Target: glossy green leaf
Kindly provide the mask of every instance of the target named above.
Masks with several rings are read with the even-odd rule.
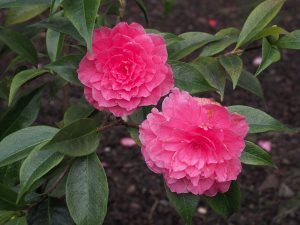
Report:
[[[47,4],[41,4],[43,5],[37,4],[39,5],[33,5],[18,7],[14,8],[10,8],[6,17],[5,18],[4,26],[9,26],[24,22],[33,18],[39,15],[47,9],[49,8],[49,5]]]
[[[0,224],[4,224],[13,217],[16,216],[17,213],[14,211],[12,211],[0,210]]]
[[[240,34],[236,48],[238,48],[248,43],[267,26],[278,13],[283,5],[285,1],[286,0],[268,0],[264,1],[254,9],[247,19],[244,25]]]
[[[232,81],[233,85],[233,88],[234,90],[238,82],[243,69],[243,63],[242,59],[238,56],[234,55],[230,55],[232,56],[221,56],[219,59],[220,62],[223,67],[230,77]]]
[[[0,167],[10,164],[26,157],[35,146],[49,140],[53,138],[58,131],[58,129],[56,128],[45,126],[34,126],[26,128],[17,131],[9,135],[3,139],[0,143]]]
[[[24,161],[21,167],[20,172],[20,189],[18,195],[18,200],[22,198],[22,197],[30,188],[35,182],[46,174],[63,160],[64,156],[62,154],[52,150],[43,149],[43,146],[47,143],[42,143],[34,148],[33,150]]]
[[[262,44],[262,62],[257,70],[255,74],[255,76],[259,76],[258,75],[272,64],[279,61],[281,56],[280,57],[280,52],[276,46],[272,46],[268,41],[266,38],[264,38]]]
[[[64,154],[69,156],[76,157],[87,155],[95,152],[99,144],[99,135],[96,131],[97,126],[94,121],[95,120],[89,119],[80,119],[69,125],[61,129],[46,146],[43,147],[43,150],[48,150],[57,151]]]
[[[241,162],[248,165],[263,166],[269,166],[274,167],[274,163],[273,163],[271,155],[267,152],[257,145],[249,141],[246,141],[246,147],[242,153],[241,157],[240,158]]]
[[[196,69],[192,66],[190,64],[178,61],[169,61],[170,66],[171,65],[175,82],[175,86],[192,94],[195,94],[208,91],[212,91],[216,89],[209,85],[202,74]]]
[[[39,88],[25,94],[18,99],[15,103],[11,105],[4,115],[1,117],[0,122],[1,126],[0,127],[0,140],[6,136],[18,130],[26,127],[31,125],[36,119],[38,115],[40,108],[40,104],[42,95],[44,88]]]
[[[43,204],[39,204],[29,210],[27,218],[28,222],[29,225],[73,225],[75,224],[70,216],[70,214],[65,204],[65,201],[63,200],[56,199],[52,198],[48,198],[48,200],[44,201]]]
[[[66,160],[59,164],[55,170],[51,172],[51,176],[48,181],[45,190],[45,192],[49,193],[48,196],[56,198],[62,198],[65,196],[66,192],[65,193],[67,177],[67,172],[68,172],[70,168],[70,164],[72,161],[72,159],[68,160]]]
[[[108,195],[109,193],[107,179],[103,168],[96,154],[91,154],[91,155],[76,159],[72,166],[68,176],[66,188],[66,199],[69,210],[72,217],[77,225],[89,225],[102,224],[104,220],[107,211]]]
[[[257,40],[267,37],[276,35],[275,36],[282,34],[289,34],[289,32],[282,28],[277,26],[278,25],[274,25],[274,26],[266,28],[258,34],[257,35],[254,39],[255,40]]]
[[[4,43],[11,49],[21,56],[29,62],[35,64],[37,61],[37,53],[34,47],[31,42],[27,37],[22,34],[7,28],[0,27],[0,40]]]
[[[254,94],[263,99],[264,99],[264,96],[262,87],[259,80],[252,74],[249,72],[245,70],[243,70],[238,81],[237,86],[238,86]]]
[[[4,184],[8,187],[15,187],[15,186],[19,181],[19,171],[21,164],[21,162],[19,161],[17,162],[16,162],[6,166],[0,168],[0,183]]]
[[[292,130],[283,124],[266,113],[258,109],[246,106],[238,105],[236,106],[230,106],[229,109],[232,112],[236,112],[241,114],[245,116],[246,118],[250,128],[249,133],[259,133],[273,131],[280,132],[288,132]]]
[[[59,59],[52,63],[45,66],[45,68],[52,70],[57,73],[60,77],[73,84],[80,85],[81,85],[80,81],[78,79],[77,71],[78,65],[81,59],[81,56],[75,55],[69,55],[71,56],[66,56]]]
[[[63,3],[65,15],[71,22],[76,28],[81,35],[85,40],[87,44],[89,50],[91,51],[92,47],[92,34],[94,27],[95,21],[100,4],[100,0],[76,0],[78,1],[70,0],[64,0]]]
[[[58,32],[65,34],[77,40],[81,43],[84,43],[84,41],[76,29],[71,23],[70,21],[63,17],[57,16],[52,16],[49,20],[43,21],[41,21],[30,26],[32,27],[41,29],[44,28],[51,29]]]
[[[210,34],[201,32],[190,32],[179,35],[179,37],[184,39],[184,40],[176,42],[168,46],[168,51],[169,59],[172,60],[179,60],[185,57],[193,52],[198,49],[211,42],[221,39],[220,37],[216,37]]]
[[[52,0],[0,0],[0,8],[6,8],[15,7],[19,7],[31,5],[44,4],[50,4],[50,1]]]
[[[27,221],[25,216],[21,217],[14,217],[11,219],[6,223],[4,224],[7,225],[28,225]]]
[[[240,191],[240,186],[238,182],[234,180],[231,184],[229,191],[223,194],[222,193],[218,193],[215,197],[205,197],[205,199],[211,208],[218,214],[226,218],[230,216],[239,209],[240,205],[240,200],[241,196]]]
[[[223,100],[225,88],[226,80],[226,73],[222,66],[220,64],[216,59],[209,57],[201,57],[194,61],[191,65],[199,71],[206,80],[213,88],[217,89],[217,91],[220,95],[221,96],[221,100]]]
[[[54,14],[59,8],[63,1],[64,0],[51,0],[51,5],[50,10],[51,14]]]
[[[138,5],[142,12],[143,12],[144,16],[145,19],[147,24],[149,24],[149,20],[148,11],[143,0],[135,0],[136,4]]]
[[[170,191],[168,187],[165,187],[167,196],[172,206],[174,207],[181,218],[185,225],[192,225],[192,220],[197,208],[200,198],[200,196],[189,194],[178,194]]]
[[[13,191],[5,185],[1,184],[0,185],[0,210],[17,210],[21,208],[17,205],[16,204],[17,197],[17,193]]]
[[[141,142],[139,138],[139,129],[137,128],[128,128],[128,131],[131,137],[136,143],[137,145],[141,146]]]
[[[9,95],[9,91],[12,78],[7,76],[3,77],[0,81],[0,98],[7,100]],[[0,114],[1,116],[1,112]]]
[[[41,75],[49,71],[45,70],[46,69],[27,69],[29,70],[24,70],[15,75],[12,81],[10,88],[9,99],[8,104],[10,105],[12,102],[14,98],[16,93],[20,87],[28,81]]]
[[[291,32],[291,33],[280,38],[278,42],[276,44],[279,48],[294,49],[299,50],[300,48],[300,30],[298,30]]]
[[[231,45],[237,42],[238,37],[239,33],[239,30],[235,28],[227,28],[218,32],[218,33],[214,36],[222,38],[218,41],[217,41],[210,43],[204,47],[202,52],[201,52],[200,56],[212,56],[217,54],[221,52]]]
[[[59,56],[61,53],[63,47],[64,39],[64,35],[59,32],[49,29],[48,28],[46,35],[46,46],[49,57],[51,61],[52,62],[56,61],[56,60]]]
[[[176,42],[184,40],[183,38],[179,37],[178,36],[171,33],[163,32],[158,31],[160,30],[152,29],[145,29],[147,33],[152,34],[157,34],[161,36],[165,39],[166,45],[168,46],[175,43]]]
[[[65,112],[64,117],[64,126],[66,126],[76,121],[77,120],[84,118],[86,118],[92,114],[95,110],[93,107],[87,104],[79,104],[69,107],[69,109]]]

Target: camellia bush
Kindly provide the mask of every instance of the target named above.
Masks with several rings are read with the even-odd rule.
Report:
[[[206,201],[214,211],[224,217],[228,217],[240,207],[240,191],[238,177],[242,170],[242,164],[274,167],[270,154],[246,139],[252,134],[267,132],[293,132],[292,128],[287,127],[263,111],[245,105],[223,106],[225,83],[231,81],[233,89],[242,88],[264,100],[263,91],[258,78],[272,64],[280,60],[280,49],[300,49],[300,30],[290,32],[279,26],[270,24],[284,4],[285,0],[267,0],[258,5],[250,14],[241,29],[232,27],[221,30],[214,35],[198,31],[177,35],[144,27],[137,23],[126,23],[123,16],[126,9],[126,1],[96,0],[0,0],[0,7],[4,15],[0,29],[0,52],[1,62],[4,67],[0,82],[1,109],[0,116],[0,224],[37,225],[99,225],[103,223],[107,212],[109,189],[104,169],[96,153],[101,143],[101,133],[117,125],[124,125],[141,148],[141,153],[149,169],[163,177],[167,196],[185,224],[192,225],[192,218],[200,198]],[[51,113],[50,99],[55,99],[64,112],[63,118],[50,126],[35,123],[41,107],[44,112]],[[261,49],[262,61],[257,71],[251,74],[243,65],[243,59],[247,57],[247,52]],[[135,0],[148,21],[147,8],[142,0]],[[202,98],[204,92],[216,92],[220,97],[216,99]],[[175,1],[166,0],[162,1],[168,14]],[[76,93],[77,100],[70,101],[70,93]]]

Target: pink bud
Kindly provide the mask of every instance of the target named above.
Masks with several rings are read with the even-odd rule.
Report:
[[[268,140],[259,140],[257,143],[258,145],[268,152],[270,152],[272,148],[272,142]]]
[[[253,65],[255,66],[259,66],[262,62],[262,57],[259,56],[257,57],[253,60]]]
[[[122,145],[127,147],[131,147],[136,145],[136,143],[132,138],[126,137],[124,138],[122,138],[120,142],[121,144]]]
[[[217,20],[213,19],[209,19],[208,21],[208,25],[212,28],[216,28],[218,24]]]

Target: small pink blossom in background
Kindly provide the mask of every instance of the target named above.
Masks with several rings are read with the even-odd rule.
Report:
[[[104,168],[108,167],[109,165],[106,161],[102,161],[101,163]]]
[[[120,142],[121,144],[122,145],[127,147],[131,147],[136,145],[136,143],[132,138],[126,137],[124,138],[122,138]]]
[[[259,57],[254,58],[253,63],[254,66],[259,66],[262,62],[262,57],[259,56]]]
[[[208,25],[212,28],[216,28],[218,24],[217,20],[215,19],[209,19],[208,21]]]
[[[96,109],[108,111],[119,117],[128,115],[132,113],[141,106],[156,105],[160,98],[169,93],[174,84],[173,75],[171,67],[167,62],[168,55],[165,42],[163,38],[156,34],[147,34],[142,26],[136,23],[128,24],[123,22],[118,24],[113,28],[102,27],[95,30],[93,34],[92,47],[93,55],[87,54],[82,60],[77,71],[79,79],[84,86],[84,93],[86,98]]]
[[[272,142],[268,140],[259,140],[257,143],[257,144],[268,152],[271,152],[272,148]]]
[[[154,108],[147,118],[140,126],[140,138],[142,145],[142,153],[149,168],[156,173],[163,174],[167,184],[172,192],[183,193],[190,192],[197,195],[202,195],[215,196],[218,192],[225,193],[229,188],[232,180],[236,180],[242,169],[239,158],[245,146],[244,139],[248,132],[249,127],[244,116],[236,113],[232,113],[225,107],[210,99],[192,97],[188,92],[182,91],[182,92],[175,88],[169,96],[164,99],[161,112]]]

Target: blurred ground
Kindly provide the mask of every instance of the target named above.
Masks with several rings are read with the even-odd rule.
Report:
[[[240,211],[235,214],[226,222],[212,212],[202,201],[199,205],[199,209],[194,220],[195,225],[237,224],[242,225],[268,225],[272,224],[289,225],[300,225],[300,135],[274,134],[262,135],[249,137],[254,141],[263,139],[272,141],[272,149],[271,153],[279,169],[256,168],[245,166],[240,179],[242,187],[242,205]],[[129,148],[119,145],[119,138],[127,135],[126,131],[121,128],[117,128],[104,134],[100,157],[107,165],[106,169],[110,187],[110,199],[108,213],[105,224],[110,225],[177,225],[181,224],[178,217],[173,209],[168,203],[164,191],[162,178],[148,170],[143,161],[138,147]],[[240,28],[251,10],[260,1],[232,0],[177,0],[179,2],[168,16],[163,17],[163,10],[158,0],[146,0],[146,4],[149,10],[151,27],[162,31],[173,32],[177,34],[189,31],[201,31],[213,33],[220,29],[232,26]],[[238,90],[233,93],[228,85],[225,101],[226,105],[243,104],[258,107],[280,120],[293,127],[300,127],[300,51],[283,51],[281,62],[274,65],[259,77],[265,90],[266,106],[261,100],[246,92]],[[300,5],[298,0],[288,0],[276,23],[290,31],[300,28]],[[143,17],[139,9],[134,5],[133,1],[129,1],[125,21],[144,23]],[[261,52],[252,52],[244,58],[250,71],[255,71],[252,61]],[[208,25],[208,19],[216,19],[218,24],[215,30]]]

